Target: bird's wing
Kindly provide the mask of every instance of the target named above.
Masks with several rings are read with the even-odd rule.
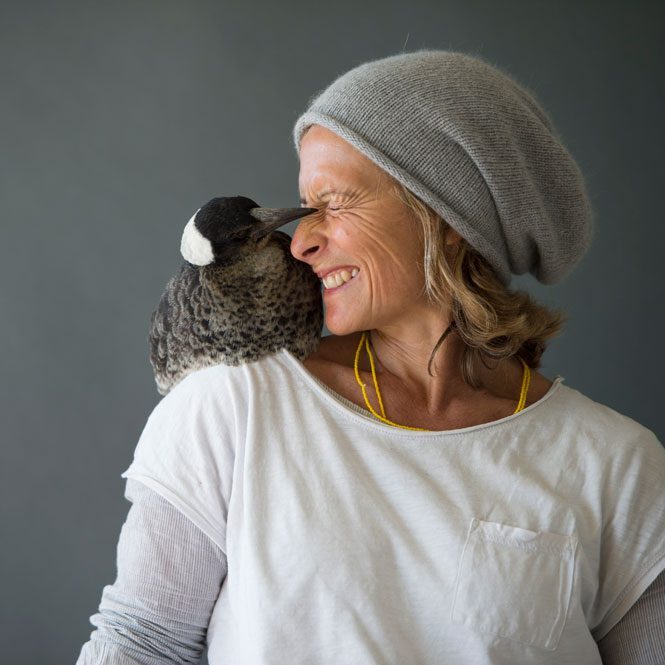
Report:
[[[193,300],[192,296],[199,286],[199,269],[184,261],[178,272],[167,284],[156,309],[151,314],[148,338],[150,353],[150,361],[153,368],[160,393],[164,395],[167,391],[167,384],[174,383],[174,378],[181,374],[191,355],[188,345],[193,323],[192,304]]]

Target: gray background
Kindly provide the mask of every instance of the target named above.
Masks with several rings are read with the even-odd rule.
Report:
[[[149,365],[146,339],[149,316],[180,260],[179,243],[184,224],[201,204],[214,196],[244,194],[267,206],[298,206],[298,163],[291,141],[291,127],[310,97],[341,73],[366,60],[423,47],[465,50],[483,55],[529,86],[547,109],[586,176],[597,217],[596,243],[575,272],[561,284],[544,288],[528,276],[514,279],[514,286],[531,290],[541,301],[565,308],[571,317],[564,334],[550,345],[541,371],[547,376],[563,375],[568,385],[648,426],[664,441],[665,423],[662,406],[663,278],[663,91],[662,3],[417,1],[331,2],[326,4],[257,2],[159,2],[1,3],[0,8],[1,146],[0,349],[2,447],[1,652],[3,662],[24,665],[74,663],[92,628],[87,618],[97,610],[103,585],[114,582],[117,537],[129,507],[120,475],[128,465],[145,419],[159,399]]]

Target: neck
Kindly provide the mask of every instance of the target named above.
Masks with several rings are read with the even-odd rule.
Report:
[[[461,366],[461,359],[465,346],[455,327],[448,333],[435,354],[430,367],[432,375],[428,373],[428,364],[435,346],[450,323],[450,318],[431,318],[426,324],[421,318],[418,325],[386,326],[371,330],[370,338],[378,377],[382,386],[390,382],[400,386],[405,393],[422,404],[432,413],[441,413],[455,400],[462,400],[477,391],[464,381]],[[495,369],[489,369],[481,363],[479,370],[482,388],[492,394],[513,398],[514,389],[508,387],[512,384],[508,379],[516,373],[522,374],[520,362],[508,360],[498,364]],[[369,363],[366,358],[362,368],[369,371]]]

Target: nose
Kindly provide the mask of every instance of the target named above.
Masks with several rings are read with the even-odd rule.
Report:
[[[290,248],[292,255],[297,259],[304,262],[310,263],[313,257],[318,251],[322,245],[323,239],[321,231],[316,229],[321,225],[315,225],[312,217],[308,215],[301,220],[296,229],[292,237]]]

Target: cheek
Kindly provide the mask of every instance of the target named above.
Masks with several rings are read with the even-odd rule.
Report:
[[[387,245],[382,245],[375,251],[368,251],[366,255],[361,257],[368,292],[377,306],[397,306],[401,308],[420,299],[424,285],[424,280],[415,263],[407,259],[402,249]]]
[[[331,238],[337,243],[347,249],[351,249],[355,246],[362,246],[362,234],[358,233],[356,228],[349,223],[342,220],[335,220],[331,230]]]
[[[416,250],[407,242],[398,243],[392,237],[383,242],[379,242],[375,243],[374,251],[368,253],[372,260],[376,269],[380,270],[381,274],[394,280],[399,280],[406,283],[411,281],[415,271],[416,259]]]
[[[421,250],[417,237],[398,220],[392,220],[389,215],[382,216],[374,215],[365,217],[348,211],[339,217],[331,226],[330,238],[338,248],[367,271],[366,277],[373,287],[385,289],[400,287],[400,291],[406,289],[413,292],[413,285],[422,282],[422,271],[418,271],[418,265],[422,263]]]

